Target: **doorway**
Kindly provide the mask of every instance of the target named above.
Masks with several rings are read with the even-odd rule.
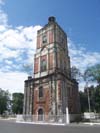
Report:
[[[44,120],[43,117],[43,109],[39,109],[38,112],[38,121],[43,121]]]

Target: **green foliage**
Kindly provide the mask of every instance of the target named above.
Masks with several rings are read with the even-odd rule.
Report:
[[[21,93],[13,93],[12,98],[12,109],[13,113],[18,114],[22,114],[23,110],[23,103],[24,95]]]
[[[86,89],[89,89],[90,102],[91,110],[91,111],[95,111],[99,113],[100,113],[100,64],[96,64],[96,65],[89,67],[85,70],[83,74],[79,72],[81,71],[75,67],[72,67],[71,70],[71,74],[72,78],[77,80],[78,78],[78,80],[82,78],[84,80]],[[88,94],[87,90],[83,91],[85,92],[79,92],[80,96],[81,110],[83,112],[85,112],[89,110],[88,103]],[[94,87],[93,86],[89,87],[88,86],[89,83],[92,82],[95,81],[98,83],[98,86]]]
[[[3,91],[5,90],[0,89],[0,112],[1,116],[6,110],[7,112],[9,104],[10,99],[10,95],[8,91]]]
[[[81,76],[80,77],[81,74],[79,69],[74,66],[72,66],[71,71],[71,78],[74,79],[78,81],[79,80]]]
[[[96,89],[94,96],[95,108],[96,112],[99,112],[100,114],[100,86],[97,86]]]
[[[84,92],[81,92],[80,90],[79,94],[80,96],[81,110],[82,114],[84,112],[87,112],[89,110],[88,101],[88,92],[89,90],[90,104],[91,110],[92,112],[97,111],[95,112],[100,113],[100,86],[99,85],[95,87],[93,86],[89,87],[84,90]]]
[[[97,82],[100,86],[100,64],[97,64],[93,66],[87,68],[86,71],[87,73],[88,71],[89,75],[88,77],[90,77],[92,81],[97,81]]]
[[[81,111],[82,113],[88,111],[88,101],[87,94],[81,91],[79,93],[80,99]]]

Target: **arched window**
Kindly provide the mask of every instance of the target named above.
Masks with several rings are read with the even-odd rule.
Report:
[[[43,97],[43,87],[41,87],[43,86],[39,87],[39,98]]]

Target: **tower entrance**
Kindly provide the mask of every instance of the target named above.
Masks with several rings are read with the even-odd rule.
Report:
[[[43,121],[43,116],[44,112],[43,114],[43,109],[39,109],[38,112],[38,121]]]

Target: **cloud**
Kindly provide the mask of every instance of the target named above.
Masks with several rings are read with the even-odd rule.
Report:
[[[8,25],[8,17],[6,13],[2,10],[1,5],[5,4],[4,3],[4,0],[0,0],[0,88],[6,89],[10,89],[9,90],[11,93],[15,91],[16,92],[20,91],[23,92],[24,87],[24,80],[27,78],[28,74],[26,73],[32,73],[29,69],[33,70],[32,67],[33,67],[34,49],[36,49],[36,40],[37,30],[38,30],[42,27],[38,25],[36,26],[21,26],[13,28],[11,25]]]
[[[24,80],[27,78],[28,74],[26,73],[30,72],[30,67],[32,71],[34,54],[36,47],[36,36],[37,30],[38,30],[42,27],[40,26],[36,26],[22,27],[24,26],[17,27],[14,29],[8,26],[7,29],[4,25],[0,25],[1,28],[0,29],[0,65],[1,70],[0,75],[0,88],[7,89],[12,93],[15,92],[19,92],[19,91],[23,92],[24,88]]]
[[[18,61],[25,63],[29,63],[31,59],[32,60],[33,60],[34,50],[36,46],[36,36],[37,30],[38,30],[42,27],[40,26],[34,26],[36,27],[31,26],[29,27],[24,27],[19,30],[19,27],[16,27],[16,29],[12,29],[10,28],[9,30],[9,28],[1,34],[0,35],[1,40],[0,41],[1,45],[0,43],[0,50],[1,48],[0,54],[2,62],[3,64],[3,60],[8,59],[8,60],[13,59],[16,63],[20,63]]]
[[[22,72],[8,72],[6,73],[0,72],[0,85],[3,89],[7,89],[8,90],[12,93],[17,92],[24,92],[24,88],[23,90],[24,86],[24,80],[26,80],[27,74]]]
[[[73,43],[69,38],[68,40],[69,52],[71,59],[71,66],[73,66],[73,65],[80,69],[82,72],[88,67],[98,63],[100,63],[100,53],[96,52],[91,52],[83,47],[77,47],[79,48],[76,47],[77,45]]]

